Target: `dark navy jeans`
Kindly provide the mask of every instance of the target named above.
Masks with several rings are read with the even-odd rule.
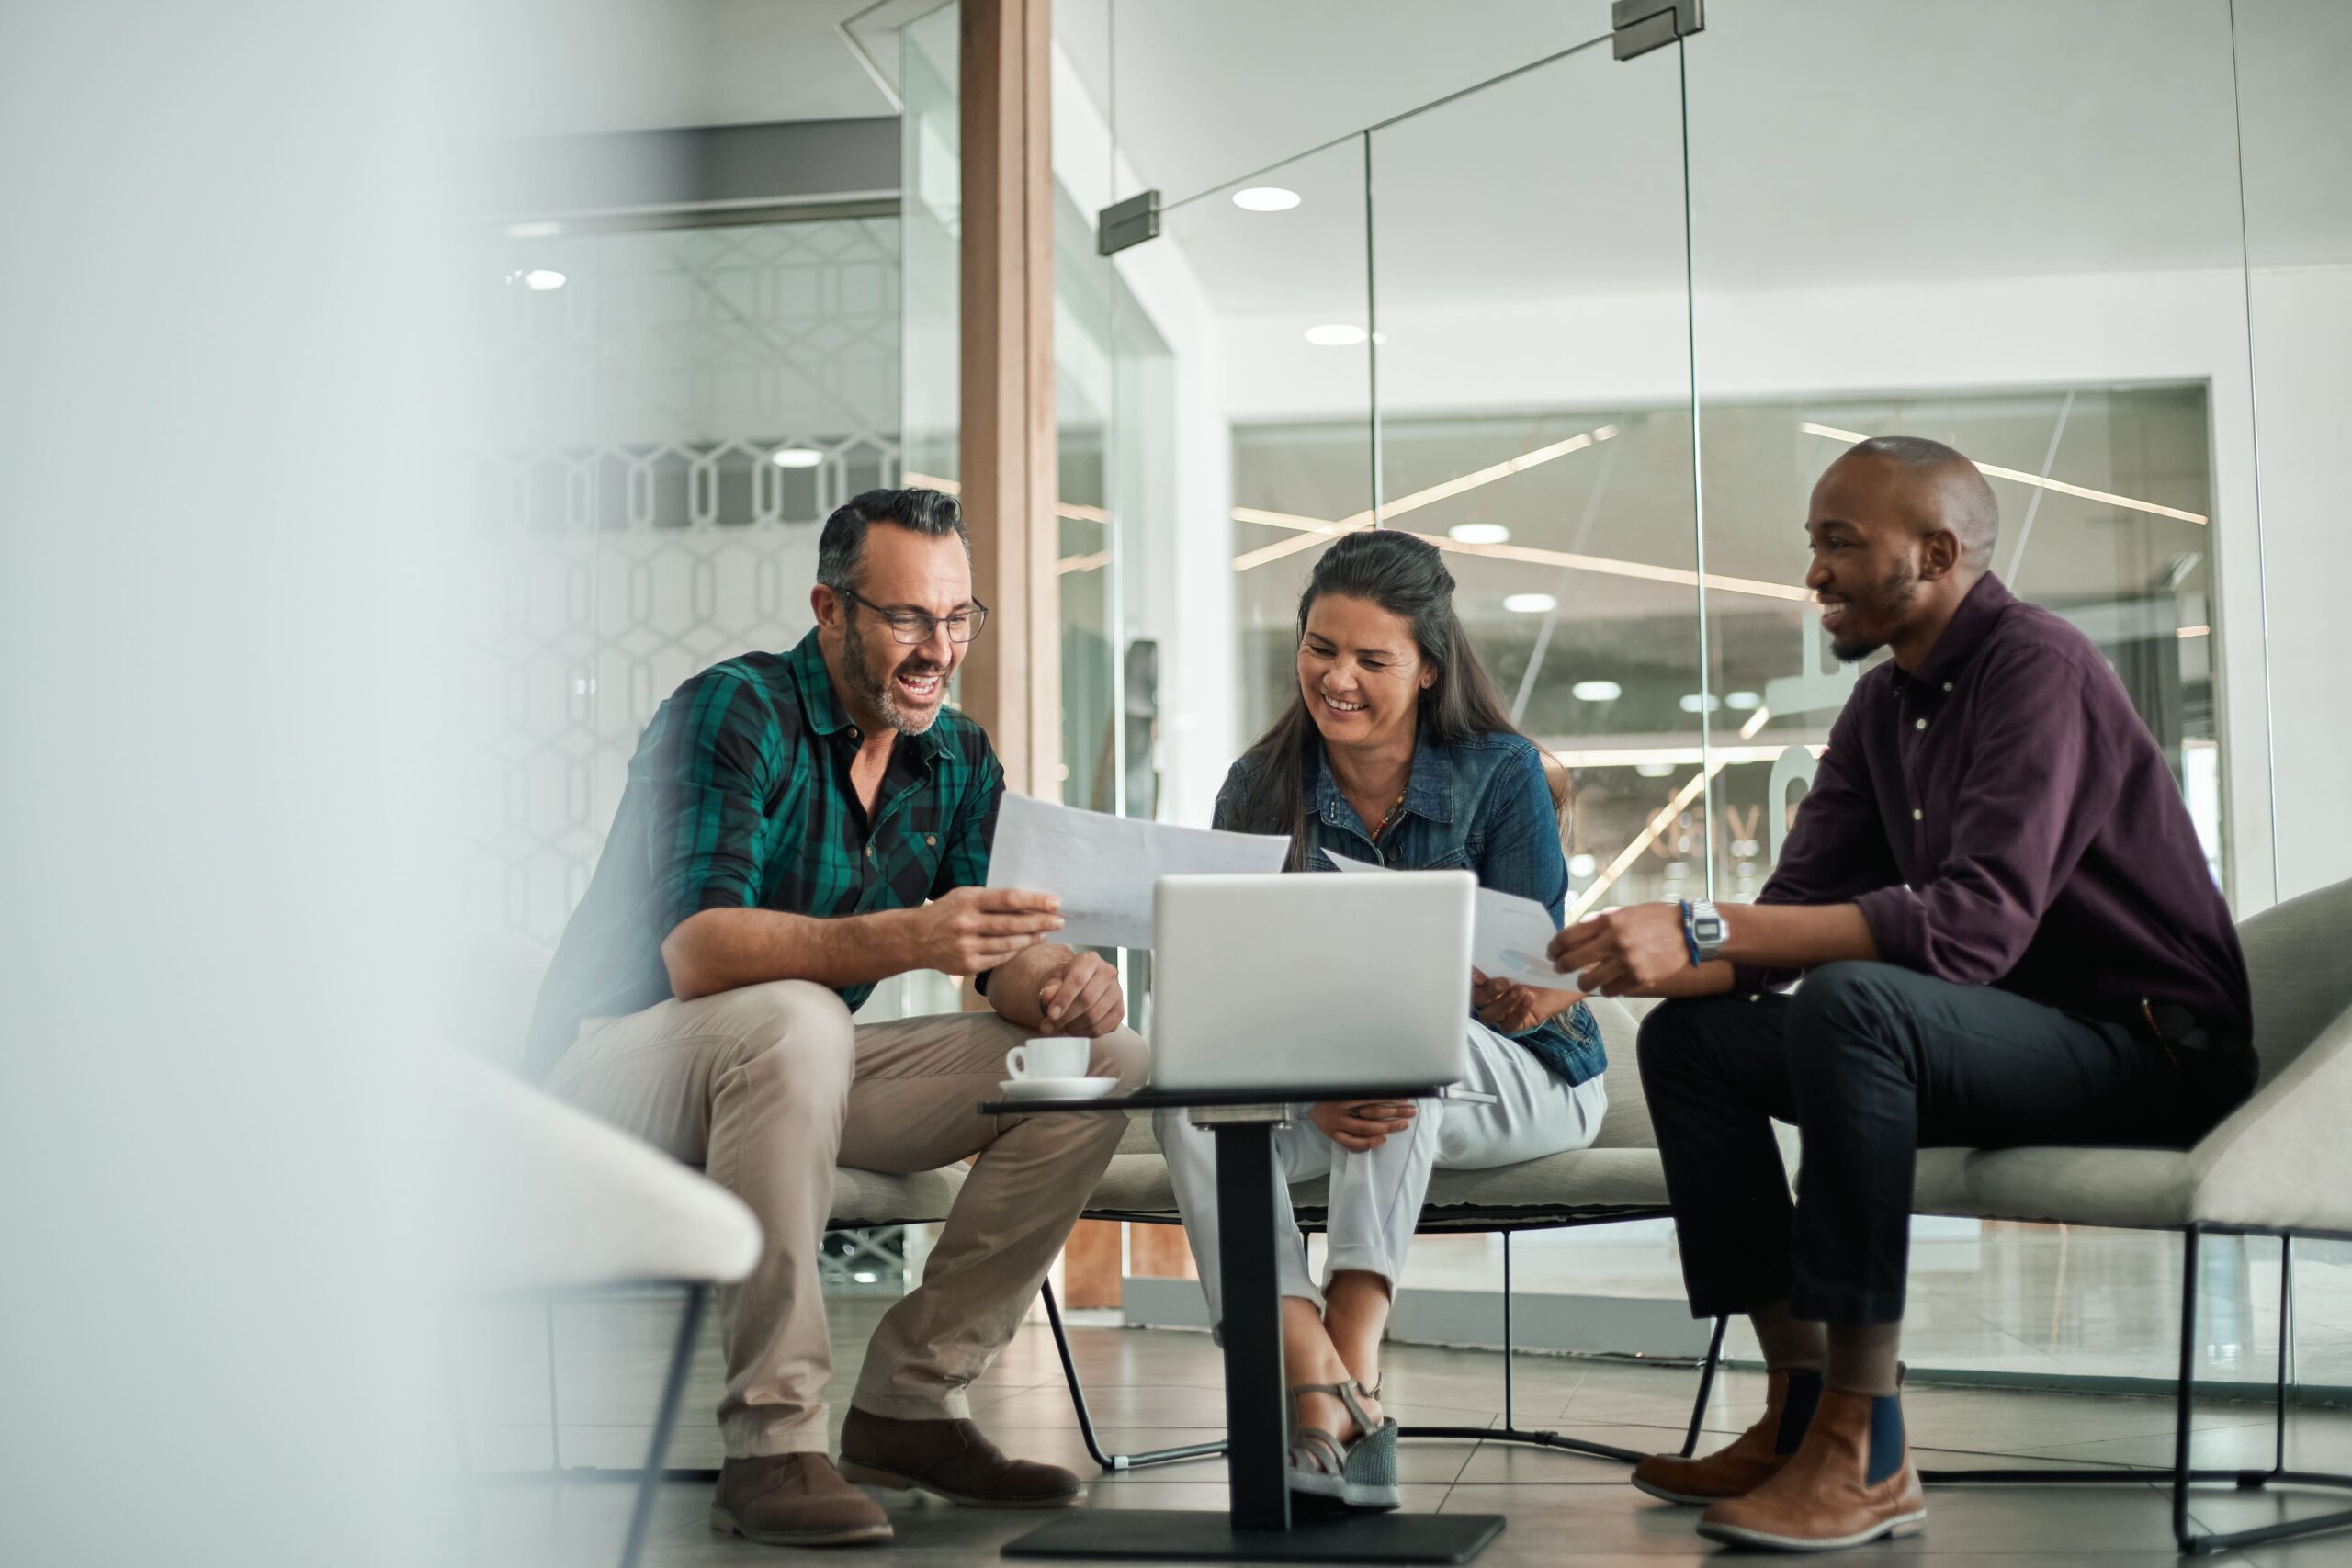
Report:
[[[2245,1098],[2249,1085],[2222,1057],[2186,1046],[2168,1052],[2152,1037],[2121,1025],[2088,1021],[1990,987],[1956,985],[1883,963],[1841,962],[1812,970],[1798,991],[1665,1001],[1642,1021],[1638,1062],[1677,1221],[1687,1290],[1694,1316],[1719,1316],[1788,1299],[1795,1317],[1836,1324],[1884,1324],[1903,1317],[1916,1153],[1922,1146],[1999,1147],[2032,1145],[2188,1146]],[[1797,1194],[1792,1205],[1770,1122],[1794,1123],[1804,1140]]]

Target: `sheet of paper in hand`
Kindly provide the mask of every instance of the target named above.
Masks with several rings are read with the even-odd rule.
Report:
[[[1279,872],[1289,852],[1288,839],[1186,828],[1063,807],[1008,792],[1001,800],[986,886],[1051,893],[1058,898],[1065,925],[1050,940],[1075,946],[1148,948],[1152,943],[1153,886],[1163,875]]]
[[[1473,965],[1490,978],[1509,978],[1527,985],[1564,989],[1573,983],[1555,971],[1544,953],[1558,930],[1543,906],[1524,897],[1481,886],[1476,894]],[[1322,852],[1329,863],[1343,873],[1388,873],[1394,869],[1326,851]]]

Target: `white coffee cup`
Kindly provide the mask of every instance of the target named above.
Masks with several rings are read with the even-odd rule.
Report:
[[[1010,1049],[1005,1057],[1006,1069],[1013,1078],[1073,1078],[1085,1076],[1090,1063],[1091,1042],[1082,1037],[1039,1037]]]

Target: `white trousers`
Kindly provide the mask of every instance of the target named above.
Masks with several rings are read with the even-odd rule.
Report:
[[[1383,1277],[1396,1289],[1434,1168],[1475,1169],[1504,1166],[1588,1146],[1597,1135],[1606,1107],[1606,1090],[1600,1077],[1574,1088],[1562,1083],[1530,1050],[1473,1021],[1469,1022],[1470,1068],[1461,1087],[1496,1096],[1496,1103],[1423,1099],[1408,1127],[1369,1152],[1345,1151],[1305,1119],[1307,1106],[1297,1106],[1297,1122],[1274,1133],[1278,1280],[1281,1293],[1323,1304],[1323,1292],[1310,1278],[1305,1237],[1296,1225],[1287,1185],[1329,1174],[1325,1284],[1337,1271],[1360,1270]],[[1215,1139],[1211,1131],[1190,1124],[1186,1111],[1157,1112],[1155,1126],[1214,1323],[1221,1324]]]

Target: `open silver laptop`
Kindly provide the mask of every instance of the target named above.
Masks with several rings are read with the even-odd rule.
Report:
[[[1278,1088],[1335,1090],[1455,1083],[1465,1075],[1475,879],[1466,870],[1368,876],[1269,874],[1163,877],[1155,887],[1155,961],[1151,1084],[1160,1089]]]

